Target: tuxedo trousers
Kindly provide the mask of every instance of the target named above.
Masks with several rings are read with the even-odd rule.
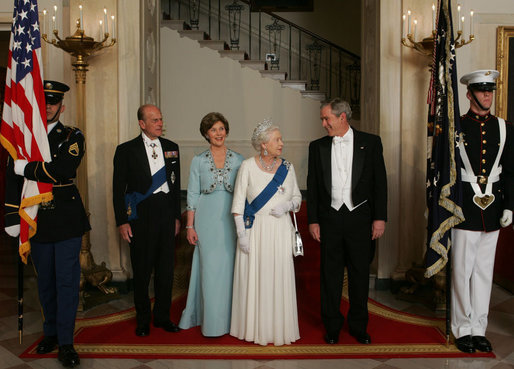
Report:
[[[488,322],[488,316],[497,241],[499,236],[499,230],[487,232],[465,230],[453,228],[452,233],[452,282],[451,325],[453,334],[457,338],[468,335],[477,336],[484,336]]]
[[[321,299],[321,317],[328,334],[337,336],[344,323],[344,318],[340,309],[344,279],[344,270],[346,266],[348,273],[348,288],[350,308],[347,317],[349,329],[353,334],[361,334],[366,332],[368,320],[368,310],[367,306],[369,283],[370,262],[372,258],[371,223],[371,211],[368,203],[365,203],[350,212],[344,204],[338,212],[332,208],[320,217],[321,257],[321,287],[320,291]]]
[[[130,246],[130,252],[133,272],[134,294],[134,301],[138,326],[147,326],[151,320],[151,305],[149,295],[149,284],[151,279],[152,271],[154,272],[154,286],[155,302],[153,312],[155,322],[160,323],[169,321],[171,304],[173,279],[175,234],[175,211],[169,207],[168,194],[159,192],[142,201],[137,207],[138,219],[130,222],[133,236]]]

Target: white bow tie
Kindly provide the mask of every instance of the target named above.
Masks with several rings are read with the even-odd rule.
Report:
[[[334,136],[333,138],[333,142],[337,144],[344,143],[351,143],[351,138],[346,135],[342,137],[340,136]]]

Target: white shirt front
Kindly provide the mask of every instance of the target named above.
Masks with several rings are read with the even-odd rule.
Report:
[[[344,203],[350,212],[367,201],[365,201],[355,206],[353,205],[352,196],[351,197],[353,151],[354,143],[354,136],[352,128],[350,127],[343,137],[337,136],[333,137],[332,141],[331,160],[332,185],[331,194],[331,207],[338,211]]]
[[[159,138],[153,140],[149,139],[142,131],[142,136],[145,146],[147,156],[152,176],[165,165],[163,152]],[[169,192],[169,187],[167,181],[153,192],[155,194],[162,191],[162,192],[167,193]]]

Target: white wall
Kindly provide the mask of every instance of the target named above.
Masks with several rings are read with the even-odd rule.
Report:
[[[263,78],[258,71],[241,67],[240,63],[228,58],[221,58],[218,52],[207,48],[200,48],[199,43],[188,38],[181,38],[178,32],[162,27],[161,36],[161,107],[166,127],[166,137],[180,144],[182,173],[181,188],[187,188],[190,161],[195,154],[205,150],[208,146],[206,141],[200,136],[199,127],[202,117],[212,111],[222,112],[230,123],[230,132],[227,142],[228,146],[247,157],[256,154],[249,141],[255,125],[266,118],[272,118],[275,124],[280,126],[285,143],[283,156],[295,165],[300,189],[306,189],[307,155],[308,142],[324,135],[319,118],[319,102],[308,98],[303,98],[299,91],[281,87],[280,82],[267,78]]]

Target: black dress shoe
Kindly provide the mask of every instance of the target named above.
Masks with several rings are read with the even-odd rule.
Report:
[[[58,359],[62,364],[64,367],[68,367],[72,368],[80,364],[80,359],[72,344],[68,345],[63,345],[59,346]]]
[[[161,328],[168,332],[172,332],[175,333],[179,331],[180,331],[180,329],[177,325],[170,321],[165,321],[167,322],[154,322],[154,327],[159,328]]]
[[[473,336],[472,339],[473,347],[477,350],[484,352],[491,352],[492,350],[492,346],[488,339],[486,337],[482,336]]]
[[[136,336],[143,337],[148,336],[150,333],[150,329],[149,325],[140,325],[142,326],[137,326],[137,327],[135,331]]]
[[[366,332],[362,333],[352,332],[350,330],[350,335],[354,337],[359,343],[364,344],[369,344],[371,343],[371,339],[369,334]]]
[[[456,339],[455,342],[456,347],[461,351],[465,353],[473,353],[475,352],[475,348],[472,340],[471,335],[467,335]]]
[[[36,350],[37,354],[46,354],[52,352],[57,346],[57,336],[45,336],[42,341],[38,344]]]
[[[333,334],[329,334],[327,333],[324,337],[325,342],[328,344],[337,344],[338,342],[338,335]]]

